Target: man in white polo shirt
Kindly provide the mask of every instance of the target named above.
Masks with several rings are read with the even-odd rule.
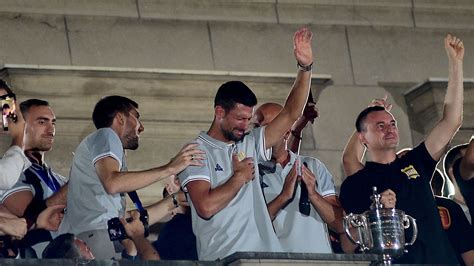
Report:
[[[67,210],[60,228],[61,233],[70,233],[77,234],[78,238],[84,240],[92,250],[97,259],[104,259],[121,258],[117,253],[121,248],[108,239],[107,222],[112,218],[119,216],[123,217],[125,212],[125,192],[134,191],[182,171],[187,165],[202,165],[196,160],[190,160],[194,158],[200,159],[201,151],[193,148],[197,145],[187,145],[167,164],[163,166],[141,171],[127,171],[124,149],[136,150],[139,145],[139,135],[144,130],[138,110],[138,104],[132,100],[121,96],[108,96],[101,99],[95,106],[92,117],[97,130],[86,137],[77,147],[70,172],[69,191],[67,197]],[[148,210],[150,218],[150,225],[157,221],[151,206]]]
[[[248,131],[249,126],[257,100],[252,91],[241,81],[231,81],[223,84],[217,92],[214,103],[215,113],[214,120],[208,132],[202,132],[194,141],[206,154],[203,167],[189,166],[179,176],[182,186],[189,194],[192,216],[193,230],[197,239],[198,256],[200,260],[212,260],[221,259],[236,252],[254,251],[271,252],[281,251],[281,247],[275,235],[258,180],[258,160],[270,160],[270,148],[280,139],[301,114],[309,93],[313,58],[311,44],[312,33],[304,27],[296,32],[294,38],[294,52],[299,70],[295,82],[282,111],[269,126]]]

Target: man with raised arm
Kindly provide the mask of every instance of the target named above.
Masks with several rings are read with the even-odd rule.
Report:
[[[387,204],[393,204],[393,196],[396,195],[396,208],[415,218],[418,225],[418,237],[414,245],[407,247],[408,252],[395,262],[399,263],[458,264],[454,252],[442,228],[436,204],[432,195],[429,182],[438,161],[445,152],[448,145],[454,135],[462,124],[463,96],[463,74],[462,67],[464,52],[464,47],[460,39],[448,35],[444,42],[449,61],[449,80],[445,98],[442,118],[429,134],[426,140],[400,158],[395,155],[399,140],[396,119],[382,106],[370,106],[360,113],[356,121],[357,139],[353,137],[346,148],[345,159],[350,158],[356,159],[350,167],[346,167],[346,160],[344,162],[346,174],[350,175],[341,185],[340,199],[345,212],[362,213],[370,208],[371,202],[372,187],[376,186],[379,191],[389,191],[386,197],[382,197],[382,203],[388,208]],[[359,143],[364,145],[371,155],[372,160],[364,166],[359,160],[363,151]]]
[[[195,141],[206,154],[206,159],[201,167],[188,167],[179,176],[182,186],[189,194],[192,216],[193,230],[196,236],[199,260],[212,260],[221,259],[236,252],[251,251],[282,251],[273,229],[260,186],[258,174],[258,161],[270,159],[270,148],[279,141],[301,114],[309,93],[313,58],[311,44],[312,34],[308,29],[304,28],[297,31],[294,36],[294,52],[299,70],[294,84],[283,109],[273,121],[265,127],[249,130],[249,126],[257,100],[253,92],[243,83],[239,81],[226,82],[218,89],[214,103],[214,119],[209,130],[201,133]]]

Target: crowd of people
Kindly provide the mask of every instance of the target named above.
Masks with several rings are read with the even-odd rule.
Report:
[[[357,253],[361,251],[347,236],[343,227],[344,214],[363,213],[371,208],[372,187],[378,187],[383,208],[397,208],[415,218],[418,225],[418,239],[396,263],[474,264],[474,229],[471,224],[474,211],[474,138],[465,144],[454,147],[445,155],[452,139],[462,124],[463,110],[463,68],[464,46],[461,40],[448,34],[444,41],[449,63],[449,78],[442,117],[423,142],[408,151],[397,153],[399,140],[397,123],[387,98],[373,100],[357,117],[356,128],[341,156],[346,177],[338,195],[332,175],[322,161],[312,157],[299,155],[303,128],[318,117],[317,104],[309,100],[313,62],[312,31],[302,27],[293,36],[294,54],[298,69],[295,81],[283,106],[276,103],[263,103],[256,111],[257,97],[242,81],[229,81],[218,87],[214,102],[214,117],[209,129],[190,141],[165,165],[141,171],[128,171],[125,151],[139,148],[139,135],[145,130],[140,118],[138,102],[122,96],[105,96],[97,102],[92,113],[92,121],[97,129],[81,141],[75,150],[68,178],[56,173],[47,165],[45,156],[54,145],[56,115],[48,102],[40,99],[29,99],[20,103],[2,101],[2,116],[12,140],[11,145],[0,160],[0,226],[1,258],[68,258],[84,260],[100,259],[187,260],[217,261],[237,252]],[[163,180],[167,183],[161,200],[149,206],[143,207],[135,191]],[[165,223],[153,244],[147,238],[149,226],[159,222]],[[0,81],[0,99],[15,98],[14,93],[6,82]],[[453,196],[443,194],[445,176],[455,185]],[[126,192],[136,206],[135,210],[126,210]],[[444,174],[436,169],[437,163],[443,158]],[[364,161],[366,150],[372,161]]]

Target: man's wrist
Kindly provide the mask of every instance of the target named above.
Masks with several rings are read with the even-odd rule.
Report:
[[[305,72],[312,71],[313,67],[313,62],[312,62],[308,65],[303,65],[299,62],[297,60],[297,68],[302,71]]]
[[[291,135],[293,135],[296,139],[301,140],[302,140],[301,133],[294,130],[291,130]]]

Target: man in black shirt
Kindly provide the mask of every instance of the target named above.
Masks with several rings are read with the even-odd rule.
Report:
[[[458,263],[455,254],[441,225],[438,212],[431,190],[429,182],[438,160],[444,153],[448,144],[461,125],[462,121],[463,95],[463,79],[462,64],[464,53],[464,46],[458,38],[448,35],[445,39],[445,47],[449,60],[449,81],[444,103],[444,110],[442,118],[429,134],[425,141],[398,159],[395,153],[398,145],[398,130],[395,118],[384,107],[376,106],[367,108],[359,114],[356,123],[357,135],[350,140],[347,148],[358,150],[350,145],[354,144],[357,148],[361,146],[357,141],[365,146],[371,154],[372,162],[367,162],[365,166],[360,163],[358,169],[345,170],[348,176],[341,186],[340,198],[342,205],[346,212],[361,213],[369,209],[371,203],[370,198],[373,186],[377,186],[379,192],[390,189],[397,196],[396,208],[400,209],[417,220],[418,228],[418,238],[414,245],[407,248],[409,252],[402,256],[396,263],[438,263],[454,264]],[[411,237],[408,233],[407,240]]]
[[[446,174],[455,185],[456,189],[455,198],[462,203],[466,204],[469,210],[471,220],[471,224],[474,216],[474,136],[469,143],[462,144],[452,148],[447,154],[444,160],[444,170]],[[457,189],[461,195],[458,195]]]

